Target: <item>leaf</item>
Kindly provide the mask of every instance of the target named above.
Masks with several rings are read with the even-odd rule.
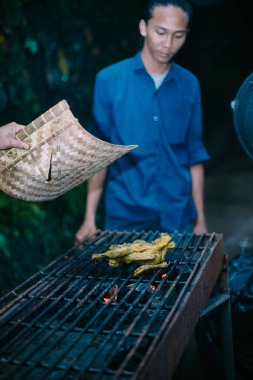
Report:
[[[8,207],[9,206],[11,202],[11,198],[5,194],[0,192],[0,208]]]
[[[0,234],[0,250],[2,250],[6,258],[10,258],[10,254],[8,241],[4,235],[2,234]]]

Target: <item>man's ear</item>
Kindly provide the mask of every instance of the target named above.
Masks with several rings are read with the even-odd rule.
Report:
[[[142,19],[139,23],[139,27],[140,33],[142,37],[146,37],[147,33],[146,28],[146,22]]]

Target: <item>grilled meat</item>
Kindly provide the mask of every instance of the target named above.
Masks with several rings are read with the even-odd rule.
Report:
[[[160,237],[159,237],[151,242],[147,242],[143,240],[137,240],[132,243],[126,243],[119,245],[113,245],[109,247],[109,250],[100,254],[93,254],[92,257],[94,259],[105,258],[109,258],[109,265],[112,267],[118,267],[124,263],[129,264],[134,263],[142,266],[134,271],[134,276],[135,276],[148,270],[156,268],[163,268],[168,266],[169,264],[165,261],[168,250],[174,248],[175,244],[169,234],[161,233]]]
[[[93,259],[106,258],[104,257],[111,258],[116,258],[123,257],[132,253],[138,252],[142,252],[152,247],[151,244],[144,241],[139,240],[132,243],[125,243],[121,245],[114,245],[109,247],[109,250],[103,253],[99,254],[93,254],[92,257]]]
[[[163,262],[159,264],[148,264],[139,266],[138,268],[134,270],[133,275],[135,277],[141,274],[146,271],[148,271],[154,269],[161,268],[165,268],[169,266],[169,263],[165,262]]]

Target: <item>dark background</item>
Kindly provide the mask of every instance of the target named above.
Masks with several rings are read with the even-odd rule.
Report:
[[[0,0],[0,125],[13,121],[23,124],[27,124],[61,100],[66,99],[73,113],[85,128],[90,120],[94,77],[99,69],[114,62],[132,55],[140,48],[138,24],[145,1],[129,0],[43,0]],[[175,60],[196,74],[201,84],[203,101],[203,125],[204,141],[212,158],[206,167],[207,184],[212,184],[214,176],[230,155],[236,153],[236,158],[250,165],[235,135],[230,104],[244,79],[251,73],[253,65],[252,45],[253,25],[247,1],[233,0],[191,0],[194,10],[193,24],[186,44]],[[75,232],[82,220],[85,204],[86,183],[56,200],[40,204],[21,201],[0,193],[0,295],[9,290],[54,259],[73,245]],[[217,225],[211,211],[216,207],[221,211],[226,199],[221,199],[219,205],[215,204],[213,196],[223,192],[223,182],[220,191],[216,189],[214,181],[213,187],[208,188],[207,198],[212,200],[208,209],[214,230],[218,225],[221,233],[224,224]],[[98,217],[98,225],[101,226],[103,214],[102,208]]]

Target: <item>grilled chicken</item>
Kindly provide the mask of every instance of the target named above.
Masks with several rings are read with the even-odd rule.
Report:
[[[163,262],[159,264],[148,264],[139,266],[138,268],[134,270],[133,275],[135,277],[143,273],[143,272],[158,268],[165,268],[169,266],[169,263],[165,262]]]
[[[135,252],[142,252],[152,247],[152,245],[151,244],[144,241],[138,240],[140,241],[136,241],[133,243],[125,243],[121,245],[114,245],[109,247],[109,250],[103,253],[99,254],[93,254],[92,257],[93,259],[106,258],[104,257],[113,258],[120,258]]]
[[[109,258],[109,265],[112,267],[118,267],[124,263],[129,264],[134,263],[142,266],[134,271],[134,277],[141,273],[148,270],[156,268],[163,268],[169,265],[165,260],[168,249],[171,249],[175,247],[175,244],[169,234],[161,233],[160,237],[156,239],[151,242],[147,242],[143,240],[137,240],[132,243],[125,243],[121,245],[114,245],[110,246],[108,251],[100,254],[93,254],[92,257],[94,259],[105,258]]]

